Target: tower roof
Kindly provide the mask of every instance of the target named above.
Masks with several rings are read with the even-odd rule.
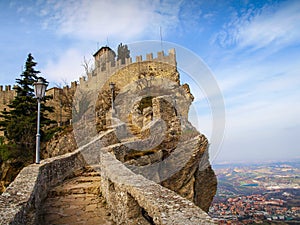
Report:
[[[101,47],[96,53],[95,52],[93,56],[95,57],[97,55],[102,52],[110,51],[114,52],[110,47],[106,46],[103,47]]]

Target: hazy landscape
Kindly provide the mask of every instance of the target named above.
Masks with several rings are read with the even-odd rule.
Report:
[[[221,221],[235,221],[236,224],[244,224],[259,223],[264,221],[273,222],[281,222],[295,224],[300,222],[300,160],[293,160],[295,161],[262,163],[252,164],[219,164],[214,166],[218,179],[218,190],[210,209],[210,215]]]
[[[55,213],[58,219],[65,220],[68,215],[55,210],[66,210],[72,217],[68,224],[91,220],[90,212],[95,211],[98,223],[103,224],[98,209],[112,220],[123,222],[133,218],[120,218],[128,212],[136,212],[133,224],[141,218],[153,222],[157,214],[163,216],[171,212],[166,205],[174,208],[178,214],[167,215],[178,223],[185,224],[198,214],[192,212],[192,206],[188,204],[167,203],[171,197],[159,201],[161,186],[196,204],[199,215],[208,212],[208,220],[216,220],[220,224],[300,224],[300,156],[299,152],[300,116],[300,0],[239,0],[217,1],[193,0],[127,1],[113,0],[67,1],[51,0],[25,1],[9,0],[0,2],[0,62],[0,224],[19,224],[15,215],[21,215],[25,218],[38,215],[41,208],[47,213]],[[78,164],[78,168],[70,166],[80,157],[73,152],[89,142],[89,164],[99,166],[92,141],[97,134],[107,140],[106,147],[122,164],[123,169],[109,168],[117,161],[107,160],[107,173],[117,178],[129,166],[135,172],[146,165],[158,165],[159,171],[148,176],[160,185],[153,189],[143,181],[141,191],[130,188],[136,184],[135,178],[125,191],[117,188],[105,188],[124,185],[108,177],[99,187],[99,175],[83,164]],[[186,147],[193,157],[186,165],[179,160],[189,158],[183,153],[174,164],[172,156],[177,146]],[[161,136],[160,123],[152,118],[159,118],[167,124],[165,140],[155,147],[149,145]],[[128,129],[122,130],[121,138],[113,136],[114,122],[125,118]],[[41,79],[47,87],[44,97],[36,99],[33,86]],[[80,218],[65,202],[64,197],[79,205],[85,215]],[[173,168],[184,167],[175,177],[172,169],[163,171],[165,160],[170,160]],[[149,150],[135,152],[135,148],[127,147],[128,140],[134,147],[140,140]],[[30,169],[45,166],[39,163],[38,157],[50,167],[43,173]],[[6,190],[23,168],[27,169],[13,187]],[[124,193],[131,198],[109,199]],[[39,137],[37,126],[41,129],[41,147],[36,141]],[[61,157],[58,166],[52,167],[55,157]],[[169,94],[171,101],[163,101],[159,99]],[[80,194],[92,194],[87,202]],[[92,206],[96,195],[99,206]],[[41,185],[41,178],[45,182],[38,190],[34,185]],[[178,145],[179,141],[191,141],[186,144]],[[43,98],[40,113],[38,103]],[[41,124],[36,120],[41,112]],[[121,116],[115,120],[118,110]],[[134,177],[128,175],[126,182]],[[131,105],[124,99],[130,99]],[[53,197],[62,197],[59,201]],[[151,201],[150,208],[146,200]],[[146,94],[138,97],[137,93]]]

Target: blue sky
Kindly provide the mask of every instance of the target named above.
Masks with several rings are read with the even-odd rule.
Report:
[[[175,43],[189,49],[199,56],[209,67],[218,83],[224,97],[226,113],[226,129],[224,139],[218,155],[214,156],[215,162],[228,161],[260,161],[299,158],[300,115],[300,2],[296,0],[278,1],[259,1],[241,0],[227,1],[217,0],[203,1],[199,0],[163,1],[130,0],[94,1],[75,0],[61,1],[50,0],[20,1],[0,1],[0,37],[1,61],[0,85],[13,84],[22,71],[28,53],[32,53],[38,63],[38,68],[53,86],[78,79],[84,73],[82,65],[83,57],[89,58],[97,50],[97,46],[108,45],[115,49],[120,42],[125,43],[148,40],[160,40],[160,26],[163,40]],[[211,127],[211,118],[206,101],[199,96],[193,104],[199,114],[198,128],[210,137]],[[202,95],[196,90],[192,90],[195,96]]]

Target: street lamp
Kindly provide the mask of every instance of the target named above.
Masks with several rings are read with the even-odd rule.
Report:
[[[38,81],[34,83],[33,82],[34,87],[35,95],[37,99],[38,103],[37,121],[37,126],[36,143],[36,164],[39,164],[40,162],[40,110],[41,100],[45,95],[45,93],[47,85],[43,80],[42,78],[38,78]]]
[[[115,83],[111,82],[109,84],[112,94],[112,112],[114,112],[114,95],[115,87]]]

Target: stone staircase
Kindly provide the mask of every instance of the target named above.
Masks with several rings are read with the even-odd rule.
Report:
[[[101,196],[100,187],[101,178],[98,172],[89,167],[74,172],[73,176],[67,179],[60,185],[53,188],[49,193],[42,206],[41,215],[40,213],[38,224],[59,225],[75,225],[79,224],[92,225],[109,225],[114,224],[106,207],[106,203],[103,197]]]

